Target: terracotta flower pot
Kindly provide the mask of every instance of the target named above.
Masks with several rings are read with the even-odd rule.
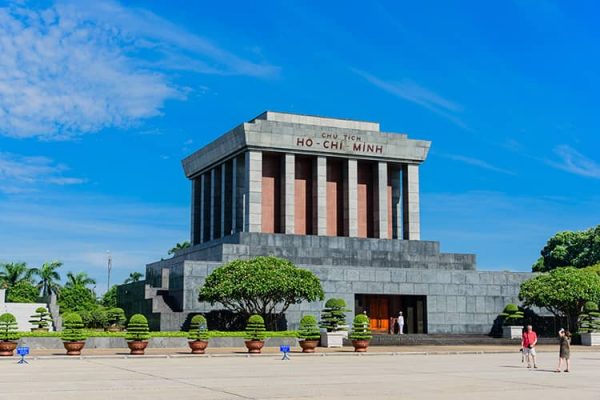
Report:
[[[306,339],[308,340],[303,340],[299,341],[299,343],[303,353],[313,353],[315,352],[315,348],[318,346],[319,340],[310,340]]]
[[[13,356],[14,352],[17,346],[17,342],[11,341],[0,341],[0,356]]]
[[[244,342],[248,350],[248,353],[255,354],[259,354],[264,345],[264,341],[262,340],[248,340]]]
[[[352,345],[354,346],[355,352],[366,352],[369,345],[369,340],[352,340]]]
[[[63,344],[67,352],[66,354],[70,356],[76,356],[81,355],[81,351],[85,345],[85,341],[78,341],[76,342],[63,342]]]
[[[192,355],[193,354],[204,354],[205,350],[208,345],[208,341],[198,340],[194,340],[192,341],[188,341],[188,344],[191,350]]]
[[[145,350],[148,344],[148,341],[129,341],[127,343],[130,350],[130,354],[133,355],[143,355],[145,354]]]

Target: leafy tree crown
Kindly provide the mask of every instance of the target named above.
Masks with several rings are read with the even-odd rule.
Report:
[[[321,319],[320,326],[330,332],[334,331],[345,330],[344,326],[346,322],[346,313],[350,311],[350,310],[346,308],[346,303],[344,299],[338,298],[332,298],[327,300],[324,308],[321,313]]]
[[[189,332],[188,339],[192,340],[196,340],[207,341],[209,337],[206,318],[201,315],[195,315],[190,322],[190,328]]]
[[[52,321],[50,314],[46,308],[42,307],[38,307],[33,315],[31,315],[29,322],[30,323],[37,326],[37,328],[47,328]]]
[[[532,267],[534,272],[546,272],[557,268],[571,266],[577,268],[584,268],[595,264],[600,263],[600,225],[583,231],[570,231],[560,232],[551,237],[541,251],[541,256]]]
[[[524,313],[519,308],[516,304],[507,304],[504,309],[500,316],[504,321],[504,325],[509,326],[519,325],[523,323]]]
[[[306,301],[311,302],[323,299],[324,293],[319,280],[311,271],[299,268],[287,260],[271,256],[262,256],[247,260],[235,260],[216,269],[207,277],[204,286],[200,289],[199,301],[208,302],[212,305],[219,303],[234,313],[269,315],[282,313],[286,311],[290,305]]]

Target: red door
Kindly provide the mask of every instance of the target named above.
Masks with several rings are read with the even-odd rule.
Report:
[[[372,330],[377,331],[382,331],[387,333],[389,330],[389,299],[385,297],[381,296],[369,296],[368,307],[368,316],[370,319],[370,326]]]

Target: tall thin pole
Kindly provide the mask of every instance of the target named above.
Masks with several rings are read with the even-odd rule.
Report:
[[[107,250],[107,267],[108,271],[107,286],[107,291],[110,290],[110,278],[112,266],[112,259],[110,251]]]

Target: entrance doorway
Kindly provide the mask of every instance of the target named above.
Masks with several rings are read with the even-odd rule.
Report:
[[[423,333],[427,333],[426,312],[426,296],[396,295],[355,294],[355,314],[366,313],[370,320],[370,326],[374,333],[398,333],[398,327],[395,322],[401,310],[405,319],[404,334]]]

